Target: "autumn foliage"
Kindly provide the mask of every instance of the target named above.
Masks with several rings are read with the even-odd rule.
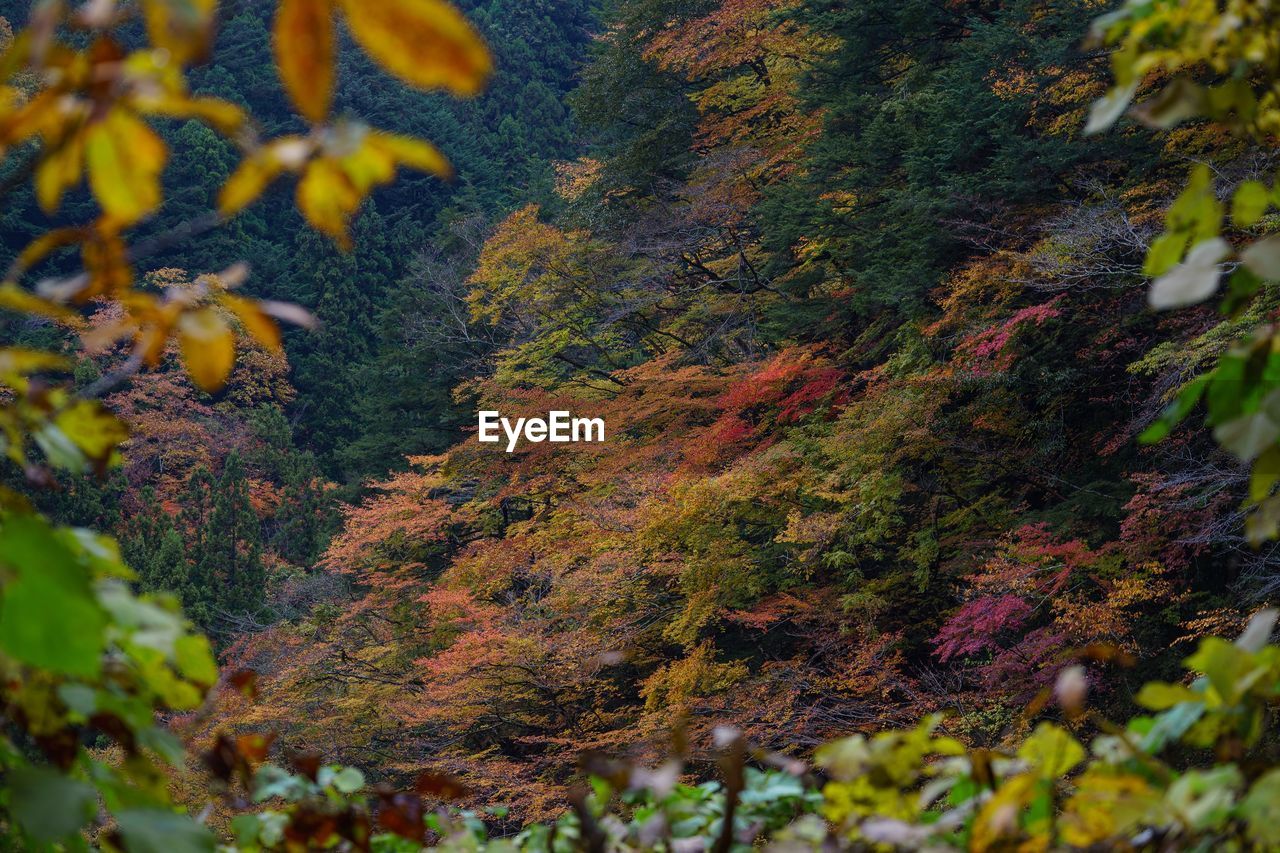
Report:
[[[1032,3],[760,0],[624,0],[603,10],[564,130],[582,152],[488,209],[465,184],[430,224],[377,218],[375,201],[404,169],[448,179],[456,170],[431,142],[353,116],[362,100],[340,86],[367,61],[411,88],[471,97],[501,71],[467,15],[441,0],[280,0],[264,29],[289,121],[257,123],[238,102],[197,93],[186,76],[214,50],[218,3],[39,4],[0,62],[0,143],[26,160],[38,205],[90,216],[23,241],[0,292],[31,344],[0,348],[0,430],[15,473],[0,495],[0,693],[18,745],[0,751],[0,815],[37,844],[84,838],[132,851],[166,830],[205,850],[214,836],[183,808],[241,849],[752,849],[1028,849],[1276,845],[1273,712],[1280,676],[1274,632],[1280,465],[1275,279],[1280,279],[1270,144],[1277,113],[1271,17],[1260,3],[1129,3],[1088,27],[1100,9]],[[205,273],[147,263],[174,235],[142,233],[164,209],[171,149],[153,123],[174,117],[206,124],[238,152],[185,237],[281,199],[323,237],[300,286],[330,318],[369,330],[375,298],[384,339],[350,341],[292,304],[249,297],[245,265]],[[308,451],[300,422],[358,431],[358,384],[430,389],[431,404],[390,395],[397,464],[369,481]],[[567,411],[606,423],[604,443],[520,442],[513,453],[475,440],[473,412],[517,418]],[[397,289],[362,295],[358,284],[410,241],[432,243]],[[90,641],[63,649],[21,608],[66,599],[54,629],[83,619]],[[73,805],[52,828],[18,792],[25,778]],[[277,321],[305,327],[310,372],[299,370]],[[1126,114],[1166,135],[1104,131]],[[334,371],[333,393],[317,394],[315,365]],[[45,551],[56,558],[49,585],[31,568]],[[1222,313],[1192,307],[1222,290]],[[142,819],[120,804],[147,794]]]

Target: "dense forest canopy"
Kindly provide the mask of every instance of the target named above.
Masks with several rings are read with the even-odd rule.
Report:
[[[12,849],[371,850],[1275,849],[1280,646],[1271,645],[1280,590],[1280,350],[1276,329],[1280,201],[1273,145],[1280,122],[1280,20],[1263,0],[843,0],[237,0],[1,1],[0,444],[0,832]],[[604,442],[477,441],[478,412],[535,420],[561,411],[603,422]]]

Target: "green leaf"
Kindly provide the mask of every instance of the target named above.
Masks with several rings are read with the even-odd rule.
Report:
[[[1206,830],[1220,827],[1229,819],[1234,802],[1235,792],[1241,785],[1240,771],[1233,765],[1224,765],[1205,771],[1193,769],[1188,771],[1171,785],[1166,795],[1166,801],[1186,823],[1198,830]]]
[[[1144,720],[1149,722],[1144,731],[1140,731],[1142,749],[1151,754],[1158,753],[1170,743],[1178,740],[1205,715],[1204,703],[1196,702],[1179,704],[1153,718],[1138,718],[1130,723],[1130,729],[1137,731],[1140,727],[1134,724]]]
[[[95,598],[88,574],[64,542],[55,535],[53,530],[37,519],[19,517],[6,520],[0,532],[0,563],[15,576],[5,587],[0,608],[0,648],[16,660],[61,674],[82,677],[94,677],[100,672],[105,644],[106,616]]]
[[[212,853],[215,848],[215,838],[207,828],[197,823],[188,816],[173,812],[153,809],[137,809],[120,812],[116,817],[129,853]]]
[[[1280,235],[1274,235],[1255,242],[1243,250],[1240,254],[1241,261],[1251,271],[1263,279],[1272,280],[1280,280]]]
[[[1067,774],[1086,757],[1084,749],[1074,737],[1064,729],[1054,724],[1045,722],[1040,724],[1033,733],[1018,750],[1018,756],[1029,763],[1044,779],[1056,779]]]
[[[208,639],[202,635],[186,635],[177,640],[174,647],[175,657],[179,672],[186,678],[201,685],[212,686],[218,681],[218,669]]]
[[[1128,107],[1137,91],[1139,83],[1135,81],[1128,85],[1118,86],[1110,91],[1102,98],[1095,101],[1091,108],[1088,120],[1084,131],[1086,135],[1094,134],[1107,129],[1115,123]]]
[[[1251,653],[1258,653],[1267,646],[1274,631],[1280,615],[1280,610],[1273,608],[1268,608],[1258,612],[1252,616],[1246,628],[1234,643],[1236,647]]]
[[[143,729],[137,733],[139,743],[147,748],[152,750],[173,767],[181,767],[186,759],[186,751],[185,746],[179,738],[167,729],[152,726]]]
[[[1245,819],[1250,837],[1256,843],[1268,849],[1280,848],[1280,769],[1273,769],[1259,778],[1242,801],[1239,808],[1240,815]]]
[[[248,847],[254,845],[258,842],[261,823],[257,814],[245,814],[235,817],[231,822],[231,828],[238,844],[242,847]]]
[[[1159,419],[1144,431],[1139,437],[1139,442],[1143,444],[1153,444],[1162,440],[1192,411],[1203,395],[1211,380],[1211,375],[1205,374],[1194,379],[1181,390],[1173,403],[1168,406]]]
[[[69,710],[83,719],[88,719],[97,709],[96,693],[94,689],[84,684],[72,683],[60,685],[58,692],[59,697]]]
[[[365,784],[364,776],[358,769],[351,767],[345,767],[334,775],[332,782],[335,789],[344,794],[352,794],[362,789]]]
[[[1231,246],[1219,236],[1198,242],[1188,254],[1186,260],[1154,281],[1149,292],[1149,303],[1154,310],[1165,310],[1197,304],[1210,297],[1217,289],[1222,273],[1220,263],[1230,255]]]
[[[95,789],[88,783],[70,778],[54,770],[38,767],[19,767],[11,770],[6,781],[10,792],[12,813],[27,834],[36,842],[44,844],[60,841],[78,832],[93,816],[96,809],[97,797]]]
[[[1187,247],[1189,237],[1186,233],[1171,231],[1163,234],[1152,243],[1148,251],[1143,270],[1144,274],[1151,277],[1160,276],[1172,269],[1181,259]]]
[[[1245,181],[1237,187],[1233,199],[1232,218],[1236,226],[1245,228],[1253,226],[1262,217],[1270,203],[1270,193],[1266,186],[1257,181]]]
[[[1253,654],[1221,638],[1209,637],[1202,641],[1196,652],[1185,661],[1188,668],[1204,674],[1223,703],[1234,703],[1243,691],[1248,689],[1267,668],[1256,666]]]
[[[1201,701],[1203,697],[1183,685],[1158,682],[1151,682],[1144,685],[1135,698],[1135,702],[1143,707],[1157,711],[1161,711],[1185,702],[1196,702]]]
[[[1256,502],[1261,501],[1268,497],[1277,482],[1280,482],[1280,446],[1272,445],[1257,459],[1252,470],[1250,481],[1250,499]]]
[[[1215,439],[1224,447],[1232,451],[1244,461],[1250,461],[1257,458],[1280,438],[1280,426],[1263,412],[1253,412],[1227,422],[1215,428],[1214,433]]]
[[[1223,313],[1232,317],[1249,304],[1252,299],[1261,289],[1263,285],[1263,280],[1245,266],[1239,265],[1230,276],[1228,280],[1228,294],[1222,305]]]
[[[1176,78],[1160,92],[1160,94],[1134,109],[1135,116],[1147,126],[1159,129],[1168,129],[1190,118],[1202,114],[1205,107],[1205,89],[1183,78]]]

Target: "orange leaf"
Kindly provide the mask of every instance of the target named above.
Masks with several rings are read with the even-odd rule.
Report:
[[[213,308],[204,308],[184,314],[178,323],[182,356],[188,372],[195,384],[206,392],[212,393],[222,388],[234,365],[235,355],[234,335],[221,314]]]
[[[291,98],[301,114],[313,122],[322,122],[328,114],[331,105],[335,74],[334,67],[335,44],[332,11],[328,0],[281,0],[276,15],[273,36],[273,46],[281,78]]]
[[[41,295],[61,301],[75,300],[81,304],[98,295],[127,291],[133,280],[133,272],[130,266],[125,246],[117,231],[103,224],[89,235],[82,246],[82,261],[89,276],[88,287],[78,286],[75,278],[66,281],[70,290],[53,292],[41,291]]]
[[[388,71],[410,84],[425,89],[442,88],[461,96],[472,96],[480,90],[492,69],[492,61],[487,48],[475,30],[460,12],[444,0],[341,0],[351,34],[367,53]]]

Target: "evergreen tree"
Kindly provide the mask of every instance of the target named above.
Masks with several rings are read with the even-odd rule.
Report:
[[[153,489],[147,486],[138,497],[144,509],[132,517],[126,525],[120,540],[125,561],[137,574],[139,587],[142,591],[171,593],[184,601],[191,599],[194,592],[190,586],[191,581],[185,543],[173,520],[161,507]]]
[[[837,317],[890,311],[903,318],[917,311],[953,264],[973,249],[964,235],[998,223],[999,215],[1028,200],[1046,201],[1072,190],[1072,174],[1082,166],[1121,154],[1137,169],[1143,161],[1138,144],[1117,138],[1080,144],[1077,120],[1054,126],[1052,112],[1072,110],[1044,97],[1072,71],[1085,69],[1091,59],[1080,50],[1080,37],[1097,10],[1077,4],[1045,4],[1037,2],[941,4],[925,0],[808,0],[797,14],[799,22],[836,39],[837,47],[809,76],[805,92],[810,109],[824,115],[825,130],[810,146],[802,168],[758,212],[766,242],[775,252],[770,274],[794,273],[793,247],[803,244],[823,247],[801,273],[790,275],[789,286],[799,293],[821,283],[841,282],[853,288],[853,298],[842,297]],[[993,86],[993,74],[1028,73],[1021,86]],[[813,328],[810,314],[800,314],[790,328]]]
[[[180,518],[187,533],[186,549],[189,556],[188,582],[183,595],[184,607],[196,622],[206,628],[215,628],[219,620],[228,616],[260,613],[265,597],[266,573],[262,560],[260,521],[251,503],[247,473],[240,453],[233,451],[226,459],[221,475],[216,478],[204,467],[197,468],[189,478]]]
[[[260,522],[250,499],[247,473],[239,453],[234,451],[227,458],[212,496],[205,542],[203,575],[217,584],[216,602],[220,613],[255,614],[260,611],[265,597],[266,572],[261,559],[260,536]]]

